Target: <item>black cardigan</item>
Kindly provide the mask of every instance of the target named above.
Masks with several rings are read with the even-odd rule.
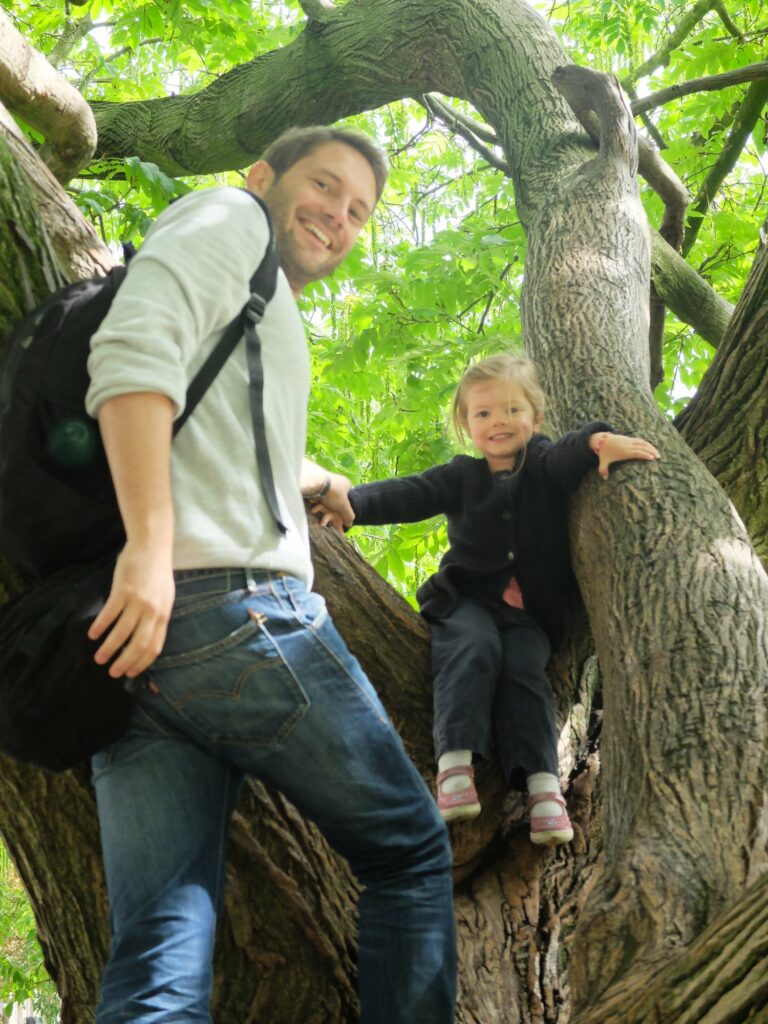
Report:
[[[592,422],[554,442],[537,433],[528,444],[522,466],[514,472],[491,472],[486,459],[460,455],[448,463],[433,467],[422,473],[353,487],[349,495],[357,526],[421,521],[441,513],[447,516],[449,545],[437,572],[420,587],[416,595],[421,609],[428,618],[443,618],[450,614],[460,593],[499,597],[512,574],[518,579],[526,609],[555,640],[562,629],[562,595],[575,589],[568,544],[568,492],[575,491],[585,474],[598,466],[598,458],[587,445],[591,434],[612,429],[606,422]]]

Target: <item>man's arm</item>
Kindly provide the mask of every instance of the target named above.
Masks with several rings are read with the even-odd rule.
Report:
[[[307,500],[321,502],[325,509],[338,515],[344,527],[352,526],[355,516],[348,499],[351,482],[345,476],[327,471],[307,458],[303,460],[300,476],[300,486],[302,494]]]
[[[173,542],[173,511],[170,473],[173,403],[166,395],[150,392],[123,394],[106,401],[99,410],[98,418],[127,539],[117,561],[109,598],[89,630],[90,638],[96,640],[107,634],[94,658],[100,664],[105,664],[118,654],[108,673],[115,678],[136,677],[153,662],[162,649],[174,599],[172,556]]]

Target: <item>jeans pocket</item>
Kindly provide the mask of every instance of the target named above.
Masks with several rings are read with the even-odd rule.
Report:
[[[174,653],[159,658],[152,667],[150,674],[155,689],[180,724],[214,744],[255,746],[267,750],[280,745],[306,712],[310,704],[307,694],[277,645],[263,626],[264,616],[254,611],[245,623],[226,635],[187,650],[178,650],[178,642],[173,643]]]
[[[295,615],[302,626],[315,634],[328,618],[328,612],[325,600],[320,594],[305,590],[302,584],[300,589],[296,587],[287,588],[288,595]]]

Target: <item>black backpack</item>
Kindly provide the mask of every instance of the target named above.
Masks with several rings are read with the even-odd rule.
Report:
[[[127,270],[118,266],[105,277],[78,282],[59,291],[26,316],[7,336],[0,365],[0,551],[11,561],[24,567],[39,580],[32,588],[0,609],[0,747],[11,755],[54,770],[70,767],[120,737],[127,727],[134,701],[127,688],[92,660],[97,644],[87,639],[86,631],[108,596],[115,559],[124,541],[123,528],[98,425],[85,411],[90,340],[106,314]],[[263,380],[256,327],[276,287],[278,255],[267,210],[256,196],[271,228],[268,248],[250,283],[252,297],[230,324],[188,388],[184,412],[173,424],[176,435],[245,333],[248,338],[248,355],[258,406]],[[257,449],[262,456],[257,419],[263,437],[263,410],[252,402]]]

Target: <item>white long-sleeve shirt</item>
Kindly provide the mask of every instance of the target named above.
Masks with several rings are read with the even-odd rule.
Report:
[[[275,527],[260,488],[250,412],[245,345],[240,343],[173,442],[171,469],[175,519],[174,568],[249,567],[288,572],[311,586],[312,574],[305,514],[298,480],[305,448],[307,402],[309,391],[309,359],[303,326],[286,278],[280,270],[275,294],[258,329],[262,344],[266,432],[280,512],[288,532],[282,537]],[[164,394],[173,401],[177,417],[183,409],[187,387],[224,330],[249,297],[249,282],[265,252],[268,234],[263,211],[246,192],[233,188],[220,188],[191,193],[170,206],[152,226],[92,343],[88,366],[91,379],[85,407],[93,417],[106,400],[123,394],[148,391]]]

